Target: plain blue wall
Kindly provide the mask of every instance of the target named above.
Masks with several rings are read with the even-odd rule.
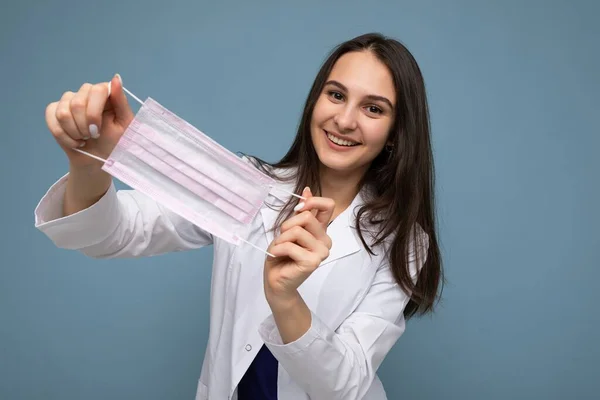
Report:
[[[405,41],[420,63],[428,84],[438,180],[440,234],[448,279],[443,302],[434,316],[414,321],[379,370],[391,399],[597,399],[600,394],[600,268],[598,156],[600,144],[597,114],[600,109],[599,3],[590,1],[424,1],[296,2],[295,6],[272,2],[157,1],[117,2],[53,1],[48,4],[31,1],[5,2],[0,13],[1,138],[0,345],[0,399],[192,399],[207,339],[211,249],[138,260],[97,261],[57,248],[33,226],[33,209],[48,187],[66,171],[65,158],[44,126],[45,105],[85,82],[105,81],[119,71],[127,87],[140,97],[151,96],[234,151],[243,151],[275,161],[291,143],[308,88],[326,54],[336,43],[367,31],[380,31]]]

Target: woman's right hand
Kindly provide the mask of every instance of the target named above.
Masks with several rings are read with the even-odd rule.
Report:
[[[46,109],[46,123],[51,133],[68,157],[71,170],[96,166],[100,169],[103,163],[72,149],[78,148],[102,158],[107,158],[134,117],[123,90],[121,78],[117,73],[111,81],[94,84],[84,83],[77,93],[65,92],[59,101],[49,104]]]

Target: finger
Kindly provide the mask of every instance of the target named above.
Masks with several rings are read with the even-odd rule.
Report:
[[[311,234],[305,229],[299,226],[296,226],[288,230],[275,239],[275,245],[286,242],[293,242],[310,251],[320,251],[322,246],[324,245],[320,242]]]
[[[62,128],[60,123],[56,118],[56,109],[58,105],[58,102],[55,102],[48,105],[46,109],[46,121],[48,128],[54,137],[57,142],[61,145],[66,148],[76,148],[85,146],[85,141],[82,140],[78,141],[70,137]]]
[[[283,233],[276,239],[276,243],[292,242],[318,255],[321,261],[325,259],[329,256],[329,251],[331,247],[324,241],[318,239],[308,231],[302,227],[296,226],[291,229]],[[327,236],[329,243],[331,242]]]
[[[130,107],[125,93],[123,89],[122,79],[118,73],[113,78],[110,83],[111,89],[110,96],[110,100],[114,108],[116,118],[121,124],[126,125],[132,120],[134,116],[132,111]]]
[[[304,209],[305,201],[306,203],[307,199],[313,197],[312,193],[309,187],[308,186],[303,189],[301,195],[303,198],[296,206],[294,209],[295,212],[299,212]]]
[[[271,253],[277,257],[288,257],[298,264],[300,266],[304,267],[310,265],[316,267],[320,264],[320,260],[318,255],[307,250],[294,243],[289,242],[285,242],[275,246],[271,249]]]
[[[316,210],[316,219],[322,224],[326,227],[329,223],[333,214],[335,207],[335,201],[329,198],[321,197],[315,197],[313,196],[308,198],[304,203],[303,207],[298,207],[298,212],[307,211],[312,211]]]
[[[331,241],[326,232],[326,227],[322,225],[310,211],[304,211],[285,221],[281,226],[280,230],[282,234],[287,231],[297,226],[304,228],[318,240],[324,243],[327,247],[331,248]]]
[[[314,197],[310,188],[310,187],[307,186],[305,189],[305,195],[306,199],[309,199]],[[318,211],[313,209],[311,210],[310,210],[312,214],[316,216]]]
[[[89,94],[86,112],[86,116],[88,123],[88,129],[92,138],[97,139],[101,128],[102,117],[109,95],[109,83],[106,82],[98,84],[92,86]]]
[[[67,92],[63,94],[56,108],[55,116],[61,127],[64,132],[70,137],[75,140],[79,140],[82,139],[82,135],[77,126],[75,122],[70,108],[71,106],[71,99],[76,95],[72,92]]]
[[[303,227],[317,237],[317,234],[320,228],[324,232],[319,222],[311,212],[307,210],[299,213],[290,218],[282,223],[280,230],[282,234],[296,226],[300,226]]]
[[[86,114],[87,105],[88,101],[88,96],[92,85],[88,83],[84,83],[81,87],[79,91],[71,98],[70,103],[70,109],[76,126],[78,130],[81,134],[82,139],[86,140],[90,138],[90,133],[88,129],[88,124]]]

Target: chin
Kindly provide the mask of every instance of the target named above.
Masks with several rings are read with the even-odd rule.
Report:
[[[322,154],[318,154],[320,163],[325,169],[338,173],[345,174],[355,174],[358,170],[362,170],[363,168],[360,163],[359,163],[354,159],[343,158],[338,155]]]

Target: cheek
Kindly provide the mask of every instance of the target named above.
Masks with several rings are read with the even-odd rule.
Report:
[[[317,100],[314,108],[312,113],[310,125],[310,132],[313,144],[317,149],[319,140],[319,135],[321,131],[321,127],[323,124],[325,118],[324,117],[323,106],[321,100]]]
[[[367,123],[363,125],[363,134],[366,140],[371,147],[378,149],[383,148],[387,141],[390,128],[391,130],[391,125],[388,121],[381,119],[376,120],[371,120]]]
[[[323,96],[320,96],[315,104],[313,111],[312,118],[313,124],[317,124],[317,125],[321,124],[329,119],[333,117],[334,112],[333,107],[334,106],[328,99]]]

